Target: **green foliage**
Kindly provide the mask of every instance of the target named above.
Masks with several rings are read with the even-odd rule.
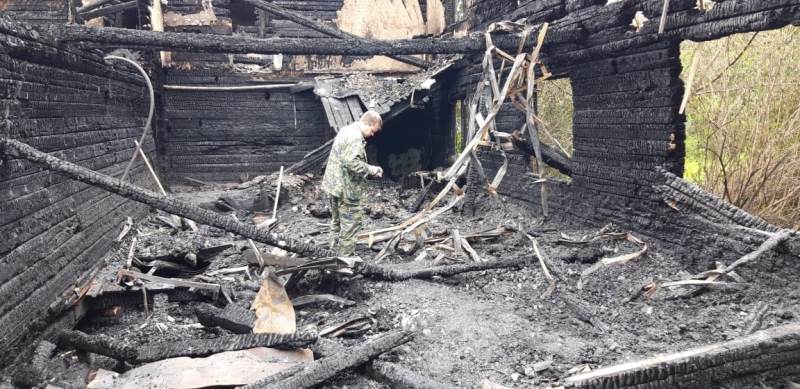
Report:
[[[454,109],[454,113],[455,131],[454,141],[456,154],[460,154],[464,149],[463,134],[464,129],[463,126],[463,116],[462,114],[463,104],[462,100],[457,100]]]
[[[687,108],[685,177],[736,205],[761,216],[772,222],[786,226],[797,226],[800,221],[800,27],[787,27],[779,30],[751,34],[741,34],[710,42],[699,43],[687,42],[683,44],[681,60],[684,65],[683,78],[688,78],[693,56],[699,55],[693,90]]]
[[[551,137],[546,134],[542,134],[543,141],[556,147],[559,145],[571,156],[573,150],[572,143],[572,125],[573,111],[572,90],[570,82],[568,78],[548,80],[537,83],[537,111],[540,123]]]

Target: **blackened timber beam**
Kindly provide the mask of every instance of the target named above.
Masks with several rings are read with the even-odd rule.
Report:
[[[540,145],[541,149],[543,163],[556,169],[563,174],[568,176],[572,176],[572,159],[546,144],[542,143]],[[512,136],[512,142],[517,149],[528,155],[535,155],[533,147],[530,142],[517,136]]]
[[[304,16],[281,7],[267,2],[263,0],[243,0],[261,10],[286,19],[311,29],[332,37],[342,39],[355,39],[366,45],[377,44],[375,40],[366,39],[314,21]],[[430,67],[430,63],[415,57],[403,55],[389,55],[389,57],[404,63],[423,68]]]
[[[268,347],[290,349],[309,346],[317,341],[318,335],[314,332],[300,332],[291,334],[257,333],[230,335],[209,339],[192,339],[180,341],[164,342],[154,342],[142,346],[137,349],[137,355],[135,361],[139,363],[150,362],[171,358],[182,357],[202,357],[226,351],[235,351],[261,347]]]
[[[565,380],[565,387],[570,388],[665,388],[686,387],[697,388],[718,387],[736,380],[758,375],[768,379],[782,377],[793,370],[796,375],[800,363],[800,324],[795,323],[762,331],[749,336],[671,354],[661,355],[652,358],[594,370],[590,372],[571,376]]]
[[[359,366],[397,347],[410,341],[414,338],[414,333],[403,331],[395,331],[332,355],[298,367],[289,369],[243,387],[241,389],[293,389],[310,388],[328,380],[344,370]]]
[[[48,169],[84,183],[95,186],[130,199],[159,209],[169,214],[174,214],[201,223],[212,226],[273,246],[308,257],[328,257],[333,255],[329,250],[299,241],[282,234],[274,233],[258,228],[254,225],[241,223],[233,219],[199,207],[190,203],[171,198],[167,198],[153,192],[123,181],[57,158],[42,152],[24,143],[12,139],[0,138],[0,155],[4,152],[42,165]]]
[[[133,347],[125,344],[117,339],[103,335],[89,335],[81,331],[65,330],[58,335],[58,342],[60,346],[74,348],[78,350],[86,351],[110,357],[118,360],[129,361],[134,360],[138,354],[137,350]]]
[[[185,52],[275,54],[298,55],[345,55],[356,56],[430,54],[455,54],[485,51],[486,43],[484,37],[474,36],[463,38],[429,38],[364,42],[356,39],[335,39],[273,38],[263,39],[241,36],[232,36],[136,30],[109,27],[97,28],[75,25],[49,25],[44,28],[61,43],[74,42],[91,43],[103,46]],[[516,36],[498,36],[493,43],[499,48],[515,51],[518,45]],[[548,34],[550,44],[558,44],[557,34]]]
[[[133,9],[138,7],[138,2],[135,0],[133,0],[101,8],[88,12],[81,14],[81,17],[86,20],[90,20],[96,18],[104,16],[118,13],[129,9]]]
[[[77,8],[77,12],[80,13],[86,13],[93,10],[101,7],[105,5],[110,4],[118,0],[101,0],[91,4],[82,6]]]

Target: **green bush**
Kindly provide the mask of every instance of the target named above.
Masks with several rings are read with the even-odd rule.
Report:
[[[687,42],[682,45],[683,78],[688,78],[693,56],[699,55],[692,93],[687,108],[685,177],[734,204],[777,224],[790,227],[800,226],[800,28],[788,27],[783,29],[755,34],[740,34],[714,41],[701,43]]]

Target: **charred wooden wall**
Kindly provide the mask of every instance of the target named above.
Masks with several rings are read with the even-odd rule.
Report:
[[[33,24],[41,24],[64,23],[68,20],[69,13],[68,10],[68,2],[61,0],[42,0],[34,1],[6,0],[0,2],[0,12],[3,12],[12,18],[19,21],[24,21]]]
[[[673,37],[656,42],[652,38],[658,25],[663,2],[646,0],[608,3],[598,0],[534,0],[510,1],[472,0],[466,22],[471,31],[478,31],[494,21],[524,19],[532,25],[548,22],[557,28],[568,29],[584,38],[547,47],[542,60],[556,77],[568,77],[572,84],[574,112],[573,120],[574,170],[572,185],[579,191],[615,198],[623,207],[633,204],[650,206],[661,202],[652,189],[661,175],[656,173],[656,167],[661,166],[680,176],[683,172],[684,156],[684,116],[677,113],[684,90],[680,75],[682,68],[679,57],[680,37],[710,39],[740,31],[756,31],[800,23],[798,3],[787,0],[764,2],[730,0],[716,3],[715,8],[707,12],[696,9],[697,1],[679,0],[671,1],[666,25]],[[468,99],[482,75],[479,55],[473,55],[462,65],[451,93],[450,99]],[[637,11],[649,19],[639,34],[630,24]],[[507,131],[514,120],[505,120],[502,114],[498,116],[498,127]],[[641,45],[638,41],[655,43]]]
[[[716,2],[715,9],[707,12],[695,9],[695,0],[671,0],[666,26],[672,38],[654,40],[663,1],[623,1],[610,4],[597,0],[544,0],[520,1],[518,6],[487,0],[473,0],[466,23],[473,32],[493,21],[526,19],[531,24],[550,22],[555,26],[569,26],[585,36],[582,40],[547,47],[542,60],[557,77],[569,77],[573,93],[573,174],[571,184],[549,182],[550,218],[582,224],[603,225],[610,222],[629,228],[647,239],[664,243],[686,258],[688,265],[704,268],[710,258],[732,260],[752,250],[763,238],[731,229],[724,224],[668,206],[658,188],[663,185],[665,175],[658,171],[659,165],[677,176],[682,176],[684,161],[685,117],[678,112],[684,90],[678,49],[681,39],[708,40],[738,32],[765,30],[800,23],[800,4],[789,0],[761,1],[731,0]],[[498,192],[530,207],[535,214],[540,214],[539,186],[533,183],[526,157],[510,153],[508,173]],[[468,99],[481,77],[480,56],[474,56],[462,63],[449,99]],[[485,152],[480,155],[490,173],[500,166],[502,159],[497,153]],[[637,10],[649,18],[640,34],[635,32],[629,24]],[[500,114],[497,120],[499,129],[507,131],[514,129],[515,117]]]
[[[83,283],[82,276],[101,262],[128,216],[136,218],[147,210],[142,205],[93,187],[51,173],[28,161],[6,157],[0,166],[0,281],[0,347],[0,366],[15,356],[14,349],[30,343],[61,309],[62,296],[73,296],[72,288]],[[134,140],[141,136],[148,108],[147,90],[140,76],[126,67],[113,67],[106,64],[98,54],[79,49],[56,49],[50,37],[43,37],[6,16],[0,15],[0,125],[2,136],[18,139],[53,155],[114,176],[121,175],[134,150]],[[141,186],[153,187],[141,162],[136,162],[129,178]],[[154,156],[154,143],[150,137],[143,148],[149,155]]]
[[[332,135],[323,107],[310,90],[292,94],[288,89],[277,90],[221,92],[217,91],[165,91],[164,120],[159,136],[159,152],[162,170],[171,183],[180,183],[187,177],[210,181],[237,181],[243,178],[266,174],[298,161],[307,153],[327,141]],[[167,84],[196,85],[245,85],[253,82],[249,76],[233,73],[225,69],[211,70],[183,71],[167,69],[165,79]]]

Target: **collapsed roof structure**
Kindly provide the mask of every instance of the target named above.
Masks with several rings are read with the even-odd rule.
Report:
[[[374,1],[352,0],[274,1],[259,0],[91,1],[4,1],[0,2],[0,84],[3,108],[0,177],[0,228],[5,239],[0,244],[0,349],[0,360],[9,372],[27,363],[36,346],[66,336],[71,346],[83,345],[80,336],[68,332],[84,315],[105,255],[118,247],[119,224],[144,218],[150,207],[216,228],[311,259],[330,257],[327,249],[292,236],[238,222],[180,200],[148,191],[164,186],[245,181],[285,168],[292,174],[319,173],[334,133],[371,108],[383,114],[386,128],[370,145],[370,155],[395,178],[444,166],[443,182],[427,185],[425,192],[439,193],[417,217],[398,229],[408,233],[446,211],[434,205],[451,195],[471,210],[486,187],[526,213],[559,225],[598,228],[610,222],[652,243],[689,262],[685,266],[701,272],[707,258],[746,259],[779,248],[776,255],[796,260],[800,247],[798,235],[769,224],[683,180],[686,120],[680,108],[686,92],[679,55],[682,40],[706,41],[734,34],[800,25],[800,0],[469,0]],[[762,376],[795,377],[800,363],[797,323],[693,354],[576,375],[561,383],[575,387],[698,386]],[[573,92],[573,153],[570,157],[540,141],[535,112],[535,84],[550,78],[569,78]],[[432,277],[369,263],[358,268],[362,276],[388,280]],[[569,182],[542,178],[545,163],[570,176]],[[504,264],[433,271],[438,275],[508,266]],[[710,283],[734,269],[726,267],[693,280]],[[309,339],[269,339],[257,345],[298,344]],[[404,237],[394,232],[380,256],[389,254]],[[148,80],[126,63],[125,59],[143,64]],[[455,138],[466,139],[464,151],[456,151]],[[515,148],[501,145],[513,132]],[[538,161],[536,174],[531,174],[531,159]],[[414,210],[429,198],[423,193]],[[470,190],[460,193],[464,178]],[[408,342],[405,334],[391,342]]]

